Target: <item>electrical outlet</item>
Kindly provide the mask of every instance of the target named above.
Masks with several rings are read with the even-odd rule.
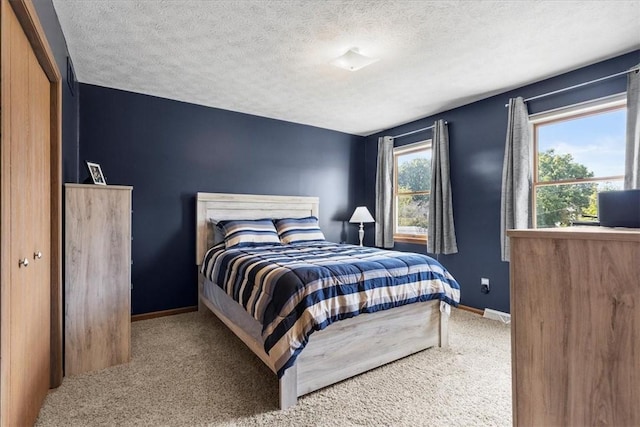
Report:
[[[490,292],[490,288],[489,279],[487,278],[481,278],[481,292],[485,294],[487,294]]]

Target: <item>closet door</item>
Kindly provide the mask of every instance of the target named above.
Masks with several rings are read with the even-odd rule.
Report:
[[[13,10],[5,6],[9,36],[9,53],[3,66],[3,73],[7,72],[11,85],[9,93],[8,109],[3,109],[2,114],[8,116],[9,126],[4,135],[9,140],[10,171],[3,171],[10,179],[10,257],[13,264],[9,286],[9,296],[10,300],[8,322],[9,342],[3,341],[3,358],[8,355],[9,369],[3,369],[3,406],[2,421],[7,425],[28,425],[34,422],[49,387],[50,365],[50,238],[50,85]]]
[[[34,282],[30,284],[31,292],[20,302],[28,306],[24,320],[29,322],[29,327],[34,329],[30,337],[33,341],[25,346],[22,350],[34,354],[29,369],[31,376],[27,385],[32,396],[27,416],[37,415],[50,386],[50,361],[51,281],[51,252],[50,196],[51,192],[50,167],[50,83],[33,52],[29,49],[29,87],[28,91],[30,124],[29,129],[28,142],[34,151],[29,168],[32,181],[30,185],[33,215],[26,215],[30,219],[34,235],[33,244],[28,253],[33,261]]]

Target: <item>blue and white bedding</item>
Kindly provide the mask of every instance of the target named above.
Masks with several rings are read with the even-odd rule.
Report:
[[[206,253],[201,270],[204,276],[219,286],[263,326],[262,334],[266,351],[274,362],[279,377],[292,365],[313,331],[322,330],[335,321],[356,316],[361,313],[370,313],[411,303],[437,299],[449,305],[457,306],[460,296],[460,288],[454,278],[435,260],[425,255],[317,241],[282,245],[267,245],[226,249],[223,243],[215,246]]]

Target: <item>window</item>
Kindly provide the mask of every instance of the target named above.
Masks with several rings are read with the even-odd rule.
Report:
[[[431,140],[429,140],[394,148],[394,241],[417,243],[425,243],[427,238],[428,216],[430,193],[431,171]]]
[[[619,96],[532,117],[534,141],[534,158],[532,198],[534,227],[541,228],[570,226],[573,221],[595,221],[597,217],[597,193],[601,191],[618,190],[623,188],[624,170],[626,119],[626,100]]]

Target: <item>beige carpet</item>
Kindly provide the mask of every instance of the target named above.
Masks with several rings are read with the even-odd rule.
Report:
[[[38,426],[56,426],[147,425],[151,426],[234,425],[329,426],[333,425],[448,426],[511,426],[510,327],[461,310],[452,310],[449,348],[433,348],[302,397],[296,406],[286,411],[278,411],[277,378],[220,322],[210,313],[191,313],[132,323],[132,360],[129,364],[64,379],[59,389],[50,391],[37,422]]]

